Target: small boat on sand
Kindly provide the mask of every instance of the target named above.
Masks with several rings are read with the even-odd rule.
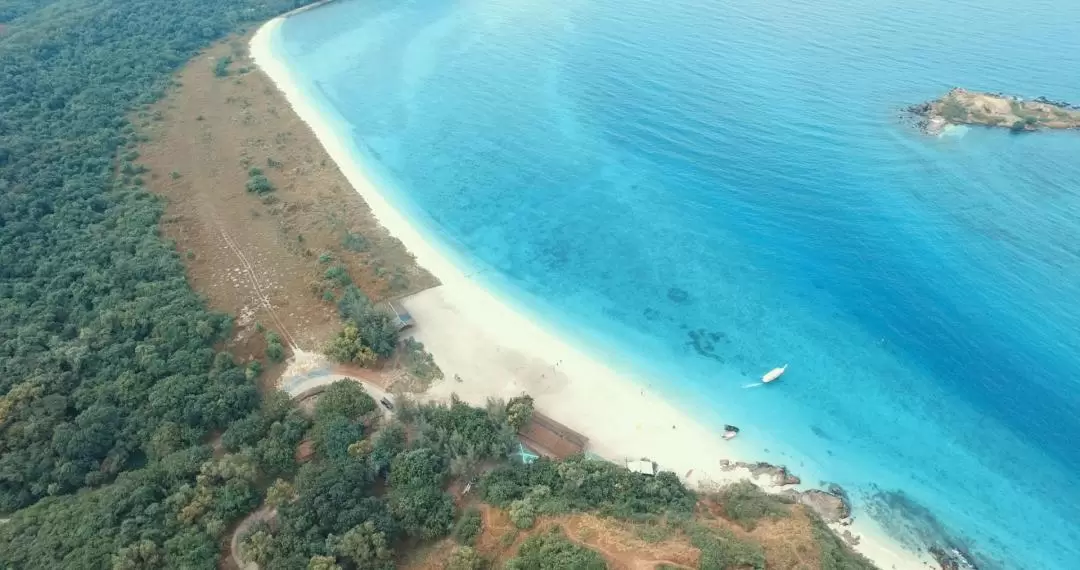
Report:
[[[729,440],[734,438],[738,434],[740,430],[738,427],[731,425],[724,425],[724,432],[722,438],[725,440]]]
[[[781,377],[787,369],[788,365],[786,364],[781,367],[775,368],[766,373],[762,378],[762,383],[769,383]]]

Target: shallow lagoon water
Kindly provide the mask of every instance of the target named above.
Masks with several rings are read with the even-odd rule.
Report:
[[[353,135],[362,159],[398,205],[490,286],[624,369],[665,382],[657,388],[707,422],[742,426],[739,448],[764,460],[787,464],[805,480],[839,482],[856,500],[857,515],[878,517],[899,539],[967,544],[986,568],[1080,568],[1080,492],[1069,485],[1080,466],[1080,381],[1076,372],[1080,349],[1080,132],[1025,135],[973,127],[960,136],[924,137],[899,119],[901,107],[939,95],[953,86],[1080,101],[1080,6],[1063,0],[1035,0],[1019,8],[1002,0],[703,2],[476,0],[468,2],[376,0],[340,2],[288,19],[275,46],[320,107]],[[787,362],[792,365],[781,384],[746,389],[766,370]]]

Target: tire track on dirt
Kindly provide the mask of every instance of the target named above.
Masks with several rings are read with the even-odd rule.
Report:
[[[215,221],[218,231],[229,248],[240,261],[250,285],[260,302],[268,312],[289,345],[295,350],[298,346],[293,337],[275,311],[268,295],[264,290],[265,286],[257,275],[253,266],[238,245],[219,222]]]

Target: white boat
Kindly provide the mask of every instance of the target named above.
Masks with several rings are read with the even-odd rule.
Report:
[[[762,383],[769,383],[781,377],[787,369],[788,365],[786,364],[781,367],[775,368],[766,373],[762,378]]]

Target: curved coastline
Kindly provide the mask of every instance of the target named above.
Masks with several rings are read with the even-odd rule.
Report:
[[[483,404],[488,397],[510,397],[526,391],[535,397],[540,410],[589,436],[591,449],[604,458],[615,461],[646,456],[680,475],[688,485],[699,488],[750,478],[769,490],[779,490],[769,475],[757,476],[746,468],[731,469],[729,461],[752,461],[739,453],[740,446],[723,441],[716,432],[670,404],[668,399],[653,391],[646,379],[622,372],[575,347],[542,326],[528,311],[479,283],[468,270],[389,200],[364,167],[354,144],[306,95],[284,62],[274,56],[273,44],[287,15],[273,19],[260,27],[249,43],[252,59],[283,93],[294,111],[309,127],[353,187],[364,198],[378,221],[416,257],[418,263],[438,278],[442,284],[403,301],[419,323],[415,337],[426,344],[449,379],[428,391],[431,398],[446,398],[453,392],[472,404]],[[937,565],[927,554],[905,549],[899,542],[888,537],[876,522],[862,516],[850,527],[833,527],[839,532],[850,528],[862,537],[856,548],[881,568],[924,568]]]

